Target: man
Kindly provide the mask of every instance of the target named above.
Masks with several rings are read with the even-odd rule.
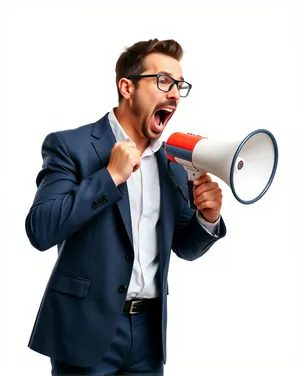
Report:
[[[52,375],[163,375],[163,366],[166,361],[167,279],[171,248],[181,259],[194,260],[204,254],[214,242],[225,235],[225,226],[220,214],[223,196],[219,187],[207,174],[198,179],[193,188],[194,200],[197,210],[192,210],[187,203],[186,173],[182,166],[172,163],[169,170],[161,139],[162,132],[175,112],[181,96],[187,96],[192,86],[184,80],[179,61],[183,55],[181,46],[174,40],[159,41],[155,39],[136,43],[121,54],[116,65],[116,80],[119,97],[119,105],[97,122],[74,129],[52,133],[46,137],[42,147],[43,167],[37,178],[37,192],[26,221],[26,230],[32,245],[42,251],[58,244],[58,258],[48,283],[29,342],[30,348],[51,358]]]

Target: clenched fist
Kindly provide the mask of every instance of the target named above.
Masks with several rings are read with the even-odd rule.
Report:
[[[202,215],[205,220],[212,223],[216,222],[219,217],[222,204],[222,192],[218,184],[212,181],[209,175],[205,174],[197,179],[194,183],[193,191],[194,199],[194,203],[198,210]]]
[[[130,176],[134,172],[139,168],[140,164],[140,159],[141,155],[140,151],[136,147],[136,143],[129,141],[123,141],[121,142],[117,142],[112,149],[107,169],[116,185],[117,186],[126,181]]]

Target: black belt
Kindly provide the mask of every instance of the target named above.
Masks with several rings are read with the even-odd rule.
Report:
[[[131,300],[127,300],[124,305],[123,311],[132,315],[132,314],[136,314],[144,312],[151,306],[154,305],[152,304],[159,301],[159,299],[158,298],[155,298],[151,299],[143,299]]]

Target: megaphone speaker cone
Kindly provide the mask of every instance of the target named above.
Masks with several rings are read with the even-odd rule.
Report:
[[[258,129],[258,130],[251,132],[239,145],[233,157],[230,172],[230,186],[233,194],[238,201],[244,204],[251,204],[259,200],[268,190],[274,178],[278,163],[278,146],[275,138],[270,131],[263,129]]]

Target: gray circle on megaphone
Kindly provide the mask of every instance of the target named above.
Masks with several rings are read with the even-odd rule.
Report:
[[[245,204],[251,204],[256,202],[263,197],[263,196],[267,191],[272,183],[273,180],[276,173],[278,162],[278,147],[277,142],[273,134],[269,131],[265,129],[259,129],[252,132],[241,142],[234,155],[230,171],[230,185],[232,192],[234,196],[240,203]],[[237,160],[239,158],[239,154],[242,149],[249,139],[258,134],[259,133],[263,133],[269,136],[272,142],[274,150],[274,161],[272,171],[269,179],[263,190],[254,198],[249,200],[245,200],[240,197],[237,193],[234,184],[234,176]]]

